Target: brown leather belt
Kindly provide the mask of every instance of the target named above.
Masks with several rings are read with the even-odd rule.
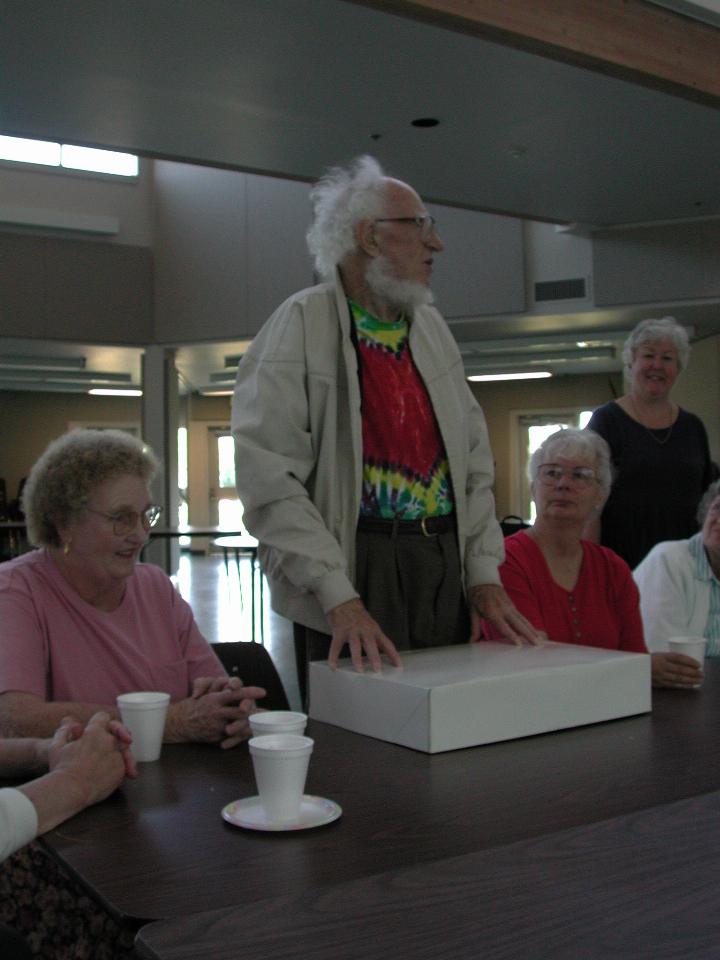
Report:
[[[455,520],[454,513],[440,516],[432,516],[414,520],[409,520],[400,518],[388,519],[372,517],[360,517],[358,523],[358,529],[364,532],[379,533],[392,538],[405,535],[422,535],[428,537],[432,537],[455,529]]]

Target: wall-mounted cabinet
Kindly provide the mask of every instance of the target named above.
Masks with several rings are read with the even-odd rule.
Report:
[[[447,318],[467,317],[524,312],[526,303],[525,291],[522,222],[517,219],[438,205],[428,205],[428,209],[437,220],[437,228],[445,249],[435,257],[432,283],[437,305]]]
[[[312,271],[304,240],[310,214],[307,184],[168,162],[155,162],[156,337],[159,342],[194,341],[253,337],[273,310],[290,293],[312,283]]]
[[[28,337],[53,339],[101,341],[105,343],[144,344],[152,341],[152,299],[153,277],[152,253],[148,248],[117,244],[21,236],[9,233],[0,235],[0,325],[3,337]]]

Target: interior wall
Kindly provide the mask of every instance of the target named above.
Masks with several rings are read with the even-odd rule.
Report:
[[[5,478],[8,499],[14,499],[20,480],[27,475],[31,467],[50,442],[67,431],[69,423],[135,424],[139,427],[141,420],[141,400],[137,398],[91,396],[83,394],[34,393],[30,391],[0,391],[0,477]]]
[[[148,247],[152,245],[152,161],[141,159],[138,179],[126,179],[68,170],[39,169],[35,166],[0,162],[0,209],[7,207],[20,207],[39,215],[44,211],[67,214],[80,214],[115,218],[118,222],[118,234],[93,237],[83,233],[83,239]],[[36,236],[44,234],[56,237],[78,237],[77,233],[55,229],[45,231],[34,227],[31,233]],[[0,231],[7,229],[15,231],[22,228],[7,226],[0,223]]]

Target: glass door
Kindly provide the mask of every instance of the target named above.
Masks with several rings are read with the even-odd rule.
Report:
[[[220,526],[224,530],[235,532],[245,532],[242,520],[243,508],[236,491],[235,480],[234,442],[228,426],[208,428],[209,524]]]

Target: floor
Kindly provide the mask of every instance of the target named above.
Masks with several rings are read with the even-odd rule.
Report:
[[[222,556],[194,554],[182,552],[178,572],[174,579],[181,594],[191,605],[200,630],[209,642],[232,642],[252,639],[251,568],[249,559],[242,559],[237,567],[231,558],[227,571]],[[268,586],[264,583],[262,618],[264,644],[271,655],[280,675],[292,708],[300,710],[300,698],[297,681],[291,623],[270,610]],[[259,575],[256,575],[256,635],[260,638],[259,607]]]

